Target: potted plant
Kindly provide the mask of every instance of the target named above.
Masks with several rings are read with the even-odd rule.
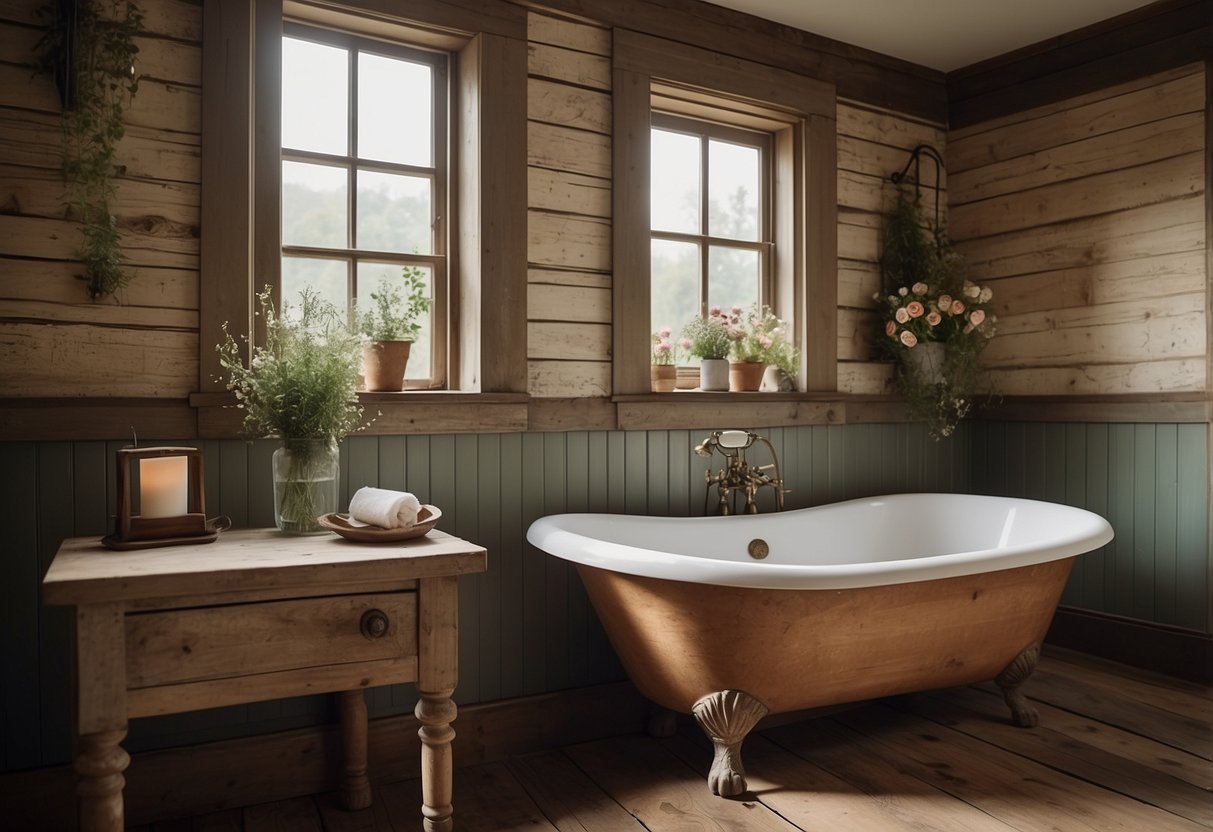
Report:
[[[734,391],[756,391],[760,389],[767,367],[782,364],[787,377],[795,375],[797,358],[795,348],[785,340],[786,327],[766,306],[757,304],[744,312],[738,307],[733,307],[727,327],[731,340],[730,389]]]
[[[916,201],[900,191],[894,208],[885,216],[881,268],[884,291],[873,295],[882,310],[880,344],[898,363],[894,382],[916,418],[924,419],[934,439],[951,436],[960,420],[969,412],[978,382],[978,356],[996,331],[996,318],[987,308],[994,292],[963,277],[963,264],[942,227],[925,220]]]
[[[238,408],[245,410],[243,429],[248,438],[275,437],[283,443],[273,454],[275,521],[280,530],[291,533],[323,532],[316,518],[338,509],[338,438],[364,426],[356,392],[357,377],[363,343],[333,306],[309,289],[302,291],[297,307],[284,306],[280,316],[275,311],[269,286],[257,295],[266,334],[265,345],[254,347],[246,367],[242,347],[223,324],[224,341],[217,346],[221,365],[228,373],[227,388],[235,393]]]
[[[672,341],[672,329],[666,325],[652,334],[651,371],[651,388],[653,392],[674,392],[677,377],[676,348]]]
[[[682,337],[688,343],[687,350],[690,355],[701,359],[700,370],[700,389],[706,391],[725,391],[729,390],[728,375],[728,357],[732,344],[727,327],[728,320],[719,307],[712,307],[707,317],[695,317],[683,328]]]
[[[405,265],[402,270],[403,288],[385,278],[381,279],[376,290],[370,293],[372,305],[364,310],[356,310],[355,319],[358,330],[369,339],[363,350],[363,372],[367,391],[401,391],[404,387],[404,378],[411,346],[419,335],[422,316],[429,311],[432,300],[426,293],[427,285],[422,269]]]

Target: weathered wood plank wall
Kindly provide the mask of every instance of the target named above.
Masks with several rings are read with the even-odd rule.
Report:
[[[80,245],[79,226],[64,200],[59,168],[59,101],[52,81],[34,73],[34,47],[40,35],[39,0],[17,0],[0,8],[0,271],[0,352],[0,392],[12,396],[127,396],[183,398],[198,387],[198,277],[201,86],[201,11],[200,4],[171,0],[146,5],[145,30],[139,39],[140,90],[126,118],[127,136],[119,143],[117,163],[127,168],[117,182],[113,205],[133,281],[118,299],[91,303],[75,255]]]
[[[837,110],[838,150],[838,386],[840,391],[861,394],[878,394],[891,392],[892,367],[887,363],[879,363],[874,341],[879,328],[872,295],[880,289],[879,260],[881,214],[896,192],[889,175],[901,171],[915,146],[928,143],[943,155],[947,140],[943,126],[869,107],[859,102],[840,100]],[[921,166],[924,205],[934,205],[934,169],[928,161]],[[946,171],[940,171],[940,215],[946,216],[948,195]]]
[[[950,132],[948,149],[950,229],[976,280],[993,288],[999,333],[982,356],[995,390],[1003,394],[1110,394],[1207,390],[1205,72],[1202,64],[1195,64]]]

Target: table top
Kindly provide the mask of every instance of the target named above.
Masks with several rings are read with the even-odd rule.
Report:
[[[487,569],[487,551],[482,547],[435,529],[421,538],[391,543],[357,544],[334,535],[285,535],[275,529],[225,530],[214,543],[122,551],[107,550],[97,537],[65,539],[43,580],[43,601],[50,604],[82,604],[256,590],[326,585],[412,579],[479,572]]]

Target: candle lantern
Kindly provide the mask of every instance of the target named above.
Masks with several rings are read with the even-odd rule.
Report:
[[[209,543],[216,539],[221,528],[217,522],[208,522],[205,514],[204,497],[203,460],[200,450],[184,447],[122,448],[116,452],[117,482],[117,513],[114,533],[102,539],[104,545],[113,549],[138,549],[173,545]],[[138,465],[138,514],[134,512],[132,468]]]

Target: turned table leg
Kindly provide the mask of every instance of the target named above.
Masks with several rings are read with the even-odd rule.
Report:
[[[453,829],[452,812],[452,757],[451,744],[456,734],[450,725],[457,713],[456,705],[450,698],[451,690],[424,694],[416,706],[415,715],[422,724],[418,732],[422,745],[421,752],[422,798],[423,829],[427,832],[448,832]]]
[[[696,701],[692,709],[694,717],[713,744],[714,757],[707,781],[712,793],[725,797],[733,797],[744,793],[747,787],[744,769],[741,761],[740,748],[745,737],[754,726],[768,711],[767,707],[757,699],[742,691],[726,690],[707,695]]]
[[[1020,690],[1023,684],[1036,668],[1040,655],[1040,644],[1033,644],[1023,650],[995,679],[995,683],[1003,692],[1004,698],[1012,713],[1014,723],[1020,727],[1035,727],[1038,722],[1038,713]]]
[[[123,774],[130,762],[129,754],[119,745],[128,732],[124,729],[81,735],[78,739],[78,746],[73,765],[79,776],[77,790],[80,827],[81,832],[120,832],[124,829]]]
[[[354,811],[368,808],[372,802],[372,793],[367,771],[367,711],[364,688],[338,693],[340,727],[342,743],[343,771],[340,787],[341,802],[344,809]]]

